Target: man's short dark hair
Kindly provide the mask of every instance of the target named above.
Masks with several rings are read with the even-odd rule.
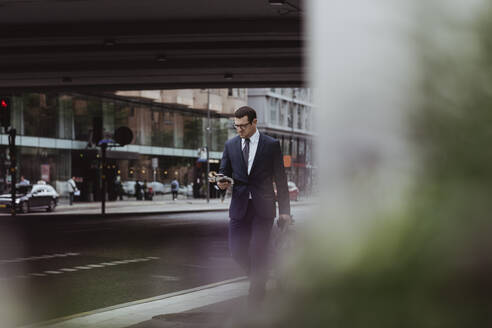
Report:
[[[248,118],[248,122],[250,123],[254,121],[253,120],[257,118],[257,116],[256,111],[252,108],[248,106],[242,106],[235,111],[234,116],[237,118],[241,118],[245,116],[249,117]]]

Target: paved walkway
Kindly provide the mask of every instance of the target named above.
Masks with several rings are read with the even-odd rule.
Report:
[[[205,199],[180,199],[173,201],[169,199],[160,199],[156,198],[151,201],[124,200],[122,201],[107,201],[105,204],[106,214],[141,214],[158,213],[177,212],[222,211],[228,210],[230,200],[226,199],[223,203],[217,199],[211,199],[208,204]],[[51,215],[82,214],[90,214],[94,215],[101,214],[102,202],[79,203],[75,203],[71,206],[62,202]]]
[[[162,197],[156,198],[152,201],[137,201],[134,199],[129,199],[121,201],[107,201],[105,204],[105,215],[110,216],[149,214],[198,212],[225,211],[229,210],[230,199],[225,199],[224,203],[217,199],[210,199],[209,203],[204,199],[179,199],[174,201]],[[53,216],[94,216],[101,215],[102,211],[102,207],[101,202],[76,202],[70,206],[66,200],[62,199],[59,203],[54,212],[47,212],[44,210],[35,211],[28,214],[18,214],[24,216],[46,216],[44,215]],[[291,201],[291,207],[315,204],[314,201],[300,200],[302,201]],[[0,216],[10,216],[10,213],[0,213]]]
[[[245,303],[244,297],[247,293],[248,283],[245,277],[230,280],[151,298],[123,304],[54,320],[34,325],[26,326],[21,328],[42,327],[65,328],[123,328],[131,326],[135,328],[168,327],[177,327],[176,324],[182,327],[206,327],[215,326],[215,321],[223,322],[223,311],[218,312],[217,308],[229,308],[238,302]]]

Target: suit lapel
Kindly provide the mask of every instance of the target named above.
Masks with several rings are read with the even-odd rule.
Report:
[[[259,159],[259,157],[263,149],[264,145],[264,138],[262,133],[260,133],[259,138],[258,144],[253,162],[251,170],[250,175],[252,174]]]

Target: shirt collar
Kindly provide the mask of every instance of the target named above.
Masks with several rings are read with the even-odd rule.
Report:
[[[249,139],[250,139],[250,144],[253,143],[258,143],[260,135],[259,131],[257,128],[256,131]],[[241,143],[244,144],[245,140],[244,138],[241,138]]]

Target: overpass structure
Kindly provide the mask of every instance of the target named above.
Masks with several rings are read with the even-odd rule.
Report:
[[[302,31],[303,13],[301,0],[184,0],[178,1],[140,0],[0,0],[0,94],[31,90],[104,90],[231,87],[302,86],[304,82],[303,65],[303,53],[304,37]]]

